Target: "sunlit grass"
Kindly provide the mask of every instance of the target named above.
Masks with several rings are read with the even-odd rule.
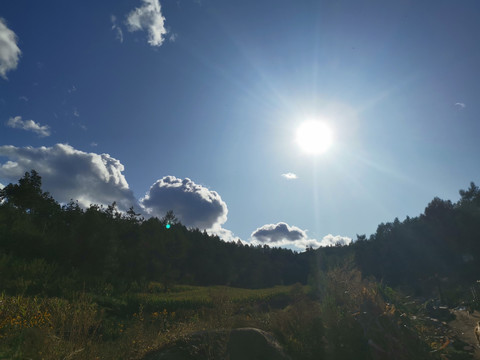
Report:
[[[376,283],[363,280],[357,271],[341,269],[321,275],[313,287],[300,285],[280,286],[264,289],[241,289],[224,286],[174,286],[166,292],[161,284],[151,283],[144,291],[103,298],[100,305],[95,296],[80,292],[70,299],[0,295],[0,359],[126,359],[140,359],[147,353],[198,331],[247,327],[259,328],[275,335],[286,351],[294,359],[312,359],[322,355],[333,358],[367,358],[372,352],[369,342],[382,349],[393,349],[405,358],[429,346],[439,348],[438,344],[427,344],[416,337],[429,329],[416,329],[417,323],[413,323],[408,316],[404,316],[400,297],[395,298],[392,289],[379,287]]]
[[[139,358],[145,353],[194,331],[239,325],[254,324],[253,310],[246,306],[269,301],[277,296],[288,296],[291,286],[279,286],[267,289],[250,290],[233,288],[224,286],[202,287],[198,286],[175,286],[165,292],[161,284],[151,283],[145,292],[122,295],[116,298],[103,296],[103,304],[99,306],[94,295],[79,293],[71,299],[30,297],[0,295],[0,359],[59,359],[63,358],[88,359],[104,359]],[[239,308],[251,313],[235,314]],[[114,311],[111,306],[117,306]]]
[[[151,305],[158,304],[158,306],[166,308],[202,306],[212,305],[213,298],[220,294],[230,301],[237,302],[242,302],[266,300],[276,296],[288,294],[292,286],[277,286],[265,289],[245,289],[222,286],[212,286],[208,287],[194,286],[175,286],[167,292],[161,291],[154,291],[135,294],[134,296],[142,300],[143,303]]]

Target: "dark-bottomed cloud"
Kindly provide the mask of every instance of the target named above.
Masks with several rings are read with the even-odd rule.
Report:
[[[78,150],[67,144],[58,144],[51,147],[30,147],[0,146],[0,157],[6,157],[6,161],[0,164],[0,181],[15,183],[27,172],[35,168],[42,178],[42,187],[44,191],[50,192],[55,199],[61,203],[66,203],[72,200],[77,200],[82,207],[87,208],[90,204],[109,205],[116,202],[120,211],[126,211],[132,206],[146,216],[163,217],[168,210],[173,210],[178,219],[186,226],[206,230],[209,234],[216,235],[226,241],[234,241],[238,240],[230,230],[222,228],[227,219],[228,207],[218,193],[198,184],[187,178],[182,180],[172,176],[166,176],[154,183],[140,203],[134,196],[123,174],[124,168],[122,163],[108,154],[89,153]]]
[[[146,212],[152,216],[163,217],[168,210],[172,210],[176,216],[185,226],[203,229],[219,229],[222,224],[226,222],[228,210],[227,206],[218,193],[198,184],[187,178],[183,179],[176,178],[175,176],[165,176],[154,183],[144,197],[140,202]]]
[[[280,222],[276,224],[268,224],[256,229],[251,235],[251,243],[255,245],[262,244],[277,247],[283,247],[287,246],[294,247],[300,250],[304,250],[308,247],[316,248],[329,246],[342,245],[347,245],[351,242],[350,238],[338,235],[336,236],[329,234],[325,236],[320,240],[309,238],[306,230],[303,230],[295,226],[291,226],[284,222]]]
[[[51,193],[54,198],[61,203],[65,203],[71,200],[78,200],[80,205],[87,207],[91,204],[108,205],[116,201],[119,209],[125,211],[131,206],[135,206],[137,202],[123,174],[124,168],[120,161],[107,154],[88,153],[78,150],[67,144],[58,144],[51,147],[28,147],[0,146],[0,156],[8,158],[8,162],[0,163],[0,179],[15,183],[28,171],[34,169],[42,176],[42,188]]]
[[[280,222],[276,224],[271,224],[265,225],[260,228],[256,229],[251,235],[251,237],[256,239],[262,243],[275,243],[284,240],[291,242],[307,238],[306,232],[294,226],[290,226],[284,222]]]

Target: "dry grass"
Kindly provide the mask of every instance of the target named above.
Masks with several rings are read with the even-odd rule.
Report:
[[[106,314],[110,308],[97,305],[94,298],[84,293],[79,293],[71,299],[27,297],[0,295],[0,359],[79,359],[139,359],[146,353],[193,332],[205,329],[228,328],[240,323],[251,322],[252,317],[242,310],[249,308],[252,312],[251,305],[265,302],[276,296],[288,294],[289,287],[277,287],[269,289],[254,290],[236,289],[222,286],[208,287],[179,286],[167,293],[155,291],[162,285],[152,284],[149,292],[126,295],[124,300],[117,301],[126,305],[113,315]],[[130,311],[131,306],[136,306],[136,311]]]
[[[113,307],[103,304],[99,306],[93,298],[82,292],[72,299],[15,297],[0,295],[0,359],[90,360],[95,359],[140,359],[147,353],[199,330],[228,329],[242,327],[254,327],[273,333],[289,355],[294,359],[314,359],[319,357],[340,359],[359,358],[375,358],[379,351],[395,349],[396,353],[387,353],[392,358],[418,358],[414,354],[424,354],[415,333],[405,328],[404,318],[394,305],[386,302],[377,284],[363,280],[356,270],[340,269],[321,275],[313,293],[309,287],[298,285],[257,290],[234,289],[227,287],[177,287],[168,293],[160,292],[160,285],[152,284],[149,292],[126,295],[122,298],[109,298]]]

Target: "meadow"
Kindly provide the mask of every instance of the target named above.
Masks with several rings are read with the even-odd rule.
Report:
[[[233,288],[224,286],[201,287],[197,286],[174,286],[166,293],[161,284],[153,282],[147,285],[143,291],[113,296],[80,292],[72,295],[70,299],[51,297],[37,297],[0,295],[0,359],[137,359],[147,352],[191,332],[208,328],[221,328],[242,323],[246,325],[262,312],[258,308],[270,309],[276,303],[287,303],[293,287],[285,286],[254,290]]]
[[[471,354],[444,346],[444,341],[436,336],[434,325],[424,320],[425,304],[412,302],[391,289],[361,278],[358,270],[342,268],[320,275],[308,285],[277,286],[263,289],[243,289],[224,286],[202,286],[176,285],[165,291],[164,285],[152,281],[136,292],[104,294],[82,292],[74,293],[70,298],[17,296],[0,295],[0,359],[142,359],[146,354],[196,331],[248,327],[258,328],[273,334],[292,359],[396,359],[435,359],[446,354],[455,355],[454,359],[469,359]],[[208,352],[204,353],[203,359],[209,359]]]

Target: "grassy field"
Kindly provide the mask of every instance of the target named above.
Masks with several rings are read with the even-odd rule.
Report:
[[[145,292],[129,293],[118,296],[101,296],[92,294],[80,293],[73,295],[71,299],[29,297],[0,295],[0,359],[138,359],[145,353],[190,332],[208,328],[214,328],[253,324],[253,315],[268,311],[276,306],[284,306],[289,302],[292,286],[279,286],[274,288],[254,290],[233,288],[222,286],[207,287],[185,286],[175,286],[165,293],[161,284],[151,282]]]
[[[421,320],[422,304],[404,306],[408,302],[392,290],[361,278],[359,271],[342,269],[321,275],[310,286],[296,285],[253,290],[219,286],[205,287],[176,285],[166,292],[161,284],[151,283],[141,291],[115,295],[76,293],[68,299],[0,295],[0,359],[85,359],[126,359],[139,360],[147,353],[199,330],[228,329],[243,327],[254,327],[272,333],[292,359],[437,359],[449,354],[447,348],[441,348],[442,342],[432,342],[434,329]],[[468,354],[456,354],[455,359],[468,359]]]

